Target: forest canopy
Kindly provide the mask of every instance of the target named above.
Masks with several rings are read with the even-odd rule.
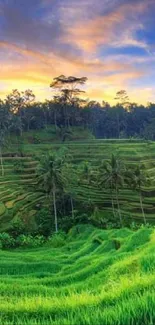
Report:
[[[66,77],[62,75],[61,76],[54,78],[50,85],[51,89],[51,100],[46,100],[43,102],[36,101],[35,96],[32,91],[28,89],[22,92],[15,89],[3,100],[0,100],[1,141],[7,128],[9,128],[9,132],[14,132],[17,134],[22,135],[23,131],[35,130],[39,129],[46,128],[50,125],[54,125],[56,129],[68,129],[73,126],[81,126],[88,129],[98,138],[129,138],[131,137],[155,140],[155,103],[150,103],[146,106],[130,102],[128,95],[125,90],[118,91],[115,98],[117,104],[113,106],[103,100],[102,103],[95,101],[84,100],[81,96],[84,92],[83,87],[87,81],[87,77]]]

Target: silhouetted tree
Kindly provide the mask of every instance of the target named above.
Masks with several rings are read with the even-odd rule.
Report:
[[[78,88],[78,85],[84,85],[87,80],[87,78],[85,77],[78,78],[78,77],[71,76],[67,77],[63,75],[61,75],[53,79],[53,81],[50,86],[50,87],[56,91],[59,91],[59,104],[61,105],[62,109],[63,116],[65,127],[69,127],[70,125],[70,121],[68,111],[68,105],[71,106],[76,104],[78,99],[78,97],[81,93],[85,92]]]

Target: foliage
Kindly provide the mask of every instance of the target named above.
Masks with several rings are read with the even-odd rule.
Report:
[[[45,243],[45,239],[44,236],[38,235],[34,236],[30,235],[21,235],[16,238],[16,246],[22,247],[25,248],[23,247],[27,248],[30,247],[32,248],[41,246]]]
[[[41,141],[39,137],[40,136],[34,135],[33,138],[33,143],[36,144],[37,144],[41,143]]]
[[[134,221],[129,225],[131,229],[137,231],[139,229],[141,229],[145,227],[146,228],[153,228],[154,226],[149,223],[144,224],[135,222]]]
[[[23,248],[33,248],[42,246],[45,244],[48,246],[55,247],[53,248],[64,246],[66,238],[66,234],[63,232],[54,233],[48,237],[42,236],[44,235],[38,235],[24,234],[20,233],[19,235],[20,231],[15,232],[17,233],[13,232],[7,233],[6,232],[0,233],[0,248],[3,249]]]
[[[124,183],[125,166],[123,162],[118,157],[113,154],[112,155],[111,160],[106,162],[102,162],[99,172],[99,179],[100,179],[99,183],[100,185],[110,189],[112,204],[113,211],[113,215],[116,216],[114,202],[114,196],[115,194],[117,205],[117,211],[120,221],[121,226],[123,221],[119,202],[118,193],[119,195],[119,189],[123,187]]]
[[[42,246],[45,242],[45,237],[40,235],[33,236],[29,234],[21,234],[15,237],[15,234],[12,235],[4,232],[2,233],[0,233],[0,248],[5,249],[11,249],[19,247],[24,248],[32,247],[30,248],[38,247]]]
[[[13,220],[10,224],[9,233],[12,237],[13,235],[13,238],[15,238],[20,235],[24,233],[26,233],[26,228],[24,223],[22,219],[18,217],[19,218],[13,219]]]
[[[144,210],[143,206],[142,193],[143,186],[149,184],[149,179],[148,175],[147,175],[145,170],[145,166],[139,165],[133,170],[131,170],[127,171],[126,179],[127,183],[132,189],[136,189],[139,193],[140,200],[140,204],[142,212],[144,222],[146,225],[146,219]]]
[[[65,240],[66,236],[64,232],[60,231],[62,232],[59,232],[50,236],[48,239],[48,240],[47,244],[55,248],[64,246],[65,244]]]
[[[9,249],[15,247],[15,239],[7,233],[3,232],[5,233],[0,233],[0,247],[3,249]]]
[[[134,182],[130,180],[131,186],[127,182],[127,174],[133,174],[139,165],[139,160],[146,167],[141,169],[141,176],[145,176],[146,172],[150,175],[150,182],[143,183],[141,191],[143,208],[146,216],[146,222],[154,223],[154,163],[153,159],[154,155],[154,143],[136,142],[131,144],[129,141],[115,141],[93,140],[89,143],[76,143],[68,144],[62,155],[65,156],[58,168],[60,167],[59,180],[56,191],[56,203],[58,218],[58,228],[67,231],[71,227],[79,222],[94,222],[91,217],[96,207],[105,213],[105,218],[99,217],[95,224],[101,227],[116,227],[120,224],[119,217],[117,210],[117,203],[115,187],[112,188],[113,192],[113,198],[111,193],[111,184],[107,183],[108,176],[104,166],[111,165],[111,155],[112,151],[119,164],[121,177],[124,181],[119,184],[118,197],[123,224],[128,226],[134,220],[144,223],[140,200],[138,187],[133,186]],[[41,145],[24,145],[25,157],[14,157],[14,153],[10,152],[6,153],[4,164],[6,171],[5,179],[1,181],[1,202],[0,206],[1,226],[1,231],[8,231],[11,226],[11,220],[15,220],[17,216],[22,219],[28,232],[38,233],[47,237],[54,229],[54,218],[53,199],[49,197],[43,183],[37,183],[38,180],[35,175],[38,158],[45,157],[48,148],[50,153],[55,153],[61,156],[63,146],[60,144],[43,144]],[[21,161],[24,167],[22,173],[13,173],[13,161]],[[41,180],[44,181],[44,169]],[[112,200],[113,199],[114,210],[113,214]],[[109,166],[108,169],[111,173],[112,169]],[[39,135],[43,140],[43,134]],[[47,175],[47,180],[49,183],[49,178]],[[46,212],[41,210],[46,208]]]
[[[22,137],[24,131],[37,130],[43,129],[48,130],[48,127],[52,125],[58,133],[61,129],[61,138],[63,142],[66,139],[72,138],[70,127],[82,126],[81,127],[90,129],[97,138],[129,138],[155,139],[154,127],[155,113],[155,103],[149,103],[146,107],[135,103],[131,103],[125,90],[118,91],[116,95],[117,104],[113,106],[103,100],[101,104],[95,101],[85,101],[80,96],[84,91],[76,87],[79,85],[83,86],[88,79],[84,77],[80,78],[76,77],[67,77],[62,75],[55,78],[51,84],[51,87],[54,91],[54,95],[52,100],[47,100],[44,102],[35,102],[35,97],[31,90],[26,90],[25,92],[21,92],[16,89],[9,94],[3,102],[1,99],[0,106],[1,115],[3,118],[3,128],[1,125],[1,138],[4,145],[6,142],[6,134],[10,133],[10,131]],[[40,139],[36,138],[36,143],[39,143]],[[55,96],[55,90],[57,94]]]
[[[106,211],[100,211],[96,208],[94,211],[94,212],[89,219],[92,223],[94,225],[101,228],[106,229],[112,229],[112,228],[116,229],[121,227],[120,220],[119,221],[119,216],[113,215],[113,213]],[[123,219],[123,223],[125,223],[124,221]]]
[[[62,174],[62,169],[65,163],[66,158],[67,154],[66,148],[63,148],[63,149],[57,152],[58,153],[53,153],[49,152],[46,156],[43,156],[38,167],[37,174],[37,184],[43,187],[49,198],[49,202],[53,207],[55,223],[55,230],[57,233],[58,229],[57,208],[57,192],[63,191],[63,183],[64,185]]]
[[[38,233],[47,237],[48,236],[51,234],[52,230],[54,230],[52,216],[51,217],[51,212],[49,207],[48,207],[40,209],[37,213],[36,220],[37,221],[38,229],[37,228]]]

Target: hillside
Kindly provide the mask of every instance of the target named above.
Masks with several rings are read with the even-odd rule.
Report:
[[[59,325],[57,324],[75,325],[79,324],[86,325],[90,324],[119,325],[128,325],[132,324],[141,325],[151,325],[155,323],[155,276],[154,272],[155,264],[155,253],[154,249],[155,241],[155,231],[152,229],[143,228],[135,232],[125,228],[120,230],[99,230],[88,225],[83,226],[79,225],[70,230],[65,240],[65,245],[59,248],[54,248],[51,246],[34,249],[17,250],[11,251],[0,251],[1,268],[0,271],[0,293],[2,298],[0,302],[0,324],[8,325],[15,324],[37,324],[46,324]],[[60,243],[59,240],[54,243]]]
[[[148,222],[154,222],[155,208],[155,143],[150,141],[116,140],[94,140],[89,133],[86,137],[86,131],[82,134],[82,130],[79,130],[80,138],[77,137],[77,128],[75,133],[76,141],[67,141],[64,143],[59,139],[55,140],[50,132],[43,131],[38,133],[33,132],[33,142],[31,133],[26,133],[23,139],[23,143],[17,144],[14,137],[11,144],[5,151],[3,155],[5,173],[4,177],[0,176],[0,190],[1,194],[0,213],[0,230],[8,230],[11,220],[15,220],[19,215],[31,227],[35,229],[37,226],[35,217],[39,209],[41,203],[45,201],[45,196],[36,186],[35,174],[37,163],[37,158],[49,150],[54,151],[64,146],[67,147],[71,156],[70,160],[73,164],[77,164],[82,161],[89,161],[91,165],[97,168],[101,160],[110,158],[112,153],[116,153],[126,164],[134,166],[140,163],[144,164],[151,181],[151,185],[143,188],[143,199],[146,216]],[[110,194],[95,187],[89,186],[79,186],[74,189],[75,201],[86,203],[90,202],[98,207],[100,211],[100,215],[104,215],[112,212]],[[139,200],[139,196],[137,192],[124,187],[119,193],[119,200],[124,218],[136,221],[142,221],[142,217]],[[33,143],[35,138],[37,143]]]

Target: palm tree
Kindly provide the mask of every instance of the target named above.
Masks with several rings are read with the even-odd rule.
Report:
[[[94,186],[96,182],[95,172],[93,168],[89,162],[88,161],[84,161],[80,163],[77,170],[77,174],[78,182],[79,186],[81,186],[86,189],[86,193],[88,198],[88,203],[92,202],[91,201],[92,191],[92,186]]]
[[[142,187],[146,185],[149,181],[149,178],[145,171],[145,166],[141,165],[138,165],[134,170],[130,170],[127,172],[127,176],[126,180],[128,185],[129,185],[131,189],[134,189],[138,191],[139,195],[140,205],[144,222],[145,225],[146,223],[146,218],[144,210],[143,203]]]
[[[62,172],[62,168],[65,162],[66,156],[65,150],[61,150],[57,153],[49,153],[40,160],[40,163],[38,167],[37,176],[38,180],[38,184],[41,184],[48,195],[51,202],[52,202],[53,206],[55,223],[55,231],[58,232],[58,226],[57,209],[56,196],[58,191],[63,188]]]
[[[113,154],[110,161],[108,161],[102,164],[102,168],[100,168],[100,184],[104,184],[104,186],[110,188],[112,205],[114,217],[115,215],[116,217],[114,203],[114,198],[113,194],[115,191],[115,196],[117,204],[117,208],[120,221],[121,225],[123,224],[122,219],[121,211],[118,196],[120,187],[122,187],[124,183],[124,179],[125,167],[122,161],[119,159]]]
[[[79,179],[81,182],[81,183],[89,185],[94,182],[93,181],[94,172],[91,165],[88,161],[83,161],[83,162],[79,164],[78,169]]]

